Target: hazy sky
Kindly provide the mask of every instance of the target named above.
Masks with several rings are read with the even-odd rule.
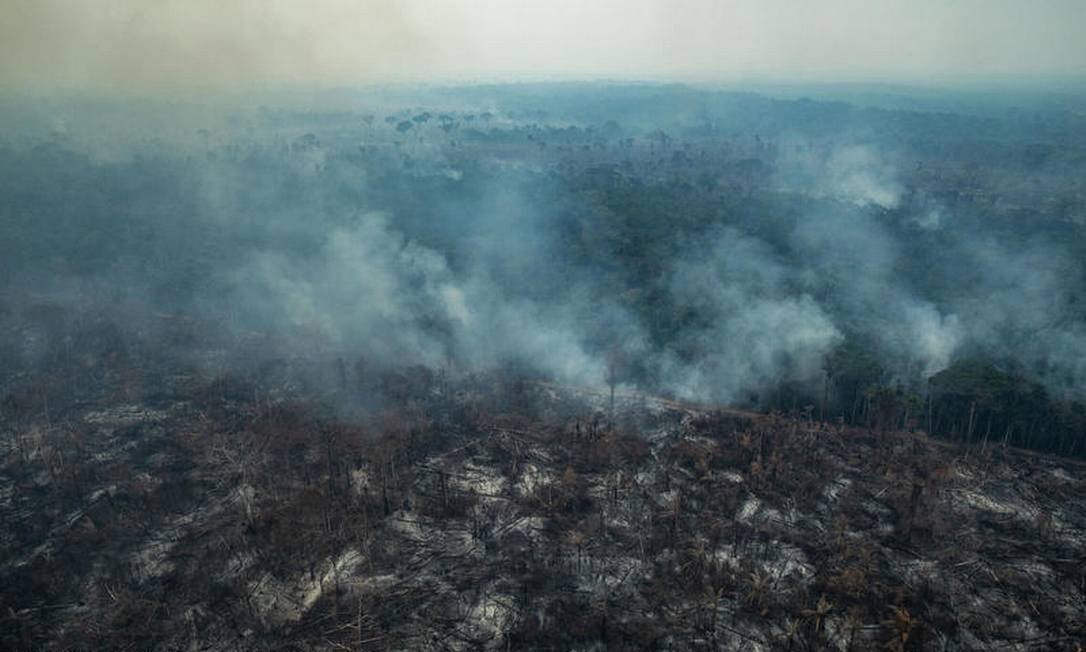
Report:
[[[903,81],[991,75],[1080,75],[1086,73],[1086,0],[0,0],[0,84],[10,89],[81,89],[146,92],[301,84],[331,85],[400,80],[483,80],[563,77],[728,80],[782,79],[819,81],[866,80]]]

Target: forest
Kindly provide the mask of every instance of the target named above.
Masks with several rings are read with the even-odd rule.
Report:
[[[67,373],[92,321],[130,350],[167,315],[206,324],[199,346],[163,341],[170,354],[195,359],[211,348],[222,354],[208,368],[323,356],[328,370],[306,379],[316,390],[333,388],[338,366],[408,367],[458,373],[508,366],[535,377],[588,386],[611,384],[677,398],[767,411],[804,412],[857,425],[918,429],[951,439],[999,442],[1075,456],[1084,452],[1086,365],[1086,179],[1086,119],[1075,94],[1028,96],[951,92],[911,98],[902,91],[852,89],[847,103],[834,88],[779,89],[775,95],[671,85],[567,84],[376,89],[334,92],[309,103],[269,94],[251,108],[178,102],[123,105],[102,100],[8,101],[3,108],[7,134],[0,143],[3,287],[0,302],[8,404],[20,401],[17,379]],[[266,339],[264,346],[238,346],[255,335]]]

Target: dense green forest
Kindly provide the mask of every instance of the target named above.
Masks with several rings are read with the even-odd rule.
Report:
[[[200,320],[203,329],[193,342],[157,342],[172,357],[221,349],[236,364],[257,368],[271,360],[305,356],[387,369],[417,365],[454,374],[499,367],[582,386],[617,385],[695,401],[782,411],[886,429],[919,428],[949,437],[1081,455],[1086,447],[1086,133],[1082,98],[931,94],[920,107],[892,94],[843,101],[828,94],[792,98],[666,85],[554,84],[347,91],[321,102],[321,110],[270,95],[259,109],[177,104],[7,99],[0,108],[7,130],[0,134],[0,348],[6,392],[35,374],[71,365],[73,348],[154,348],[153,320],[170,315]],[[236,342],[253,331],[274,339],[243,352]]]

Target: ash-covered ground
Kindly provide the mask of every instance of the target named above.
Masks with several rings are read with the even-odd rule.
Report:
[[[744,650],[1074,650],[1086,643],[1086,470],[1081,464],[994,445],[958,445],[914,432],[864,430],[821,421],[810,411],[789,415],[736,412],[629,394],[554,385],[512,373],[466,374],[415,368],[373,375],[339,362],[342,396],[382,395],[381,403],[350,412],[288,384],[273,385],[268,364],[261,376],[130,365],[122,358],[90,361],[79,374],[54,381],[72,388],[65,403],[42,406],[30,378],[8,383],[0,432],[0,647],[16,650],[715,649]]]

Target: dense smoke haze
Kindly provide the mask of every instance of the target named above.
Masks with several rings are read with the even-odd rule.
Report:
[[[232,93],[285,85],[302,88],[348,86],[374,82],[433,81],[444,82],[606,78],[610,79],[718,82],[782,80],[820,82],[847,80],[976,83],[978,78],[1036,84],[1039,79],[1086,74],[1086,52],[1080,38],[1086,7],[1076,0],[1049,0],[1027,4],[1010,0],[881,0],[831,0],[815,4],[780,0],[597,0],[521,0],[315,0],[303,3],[291,1],[133,0],[6,0],[0,4],[0,87],[42,91],[77,90],[119,95],[152,94],[179,97],[211,91]]]
[[[416,365],[464,373],[513,364],[563,382],[599,387],[608,382],[715,403],[767,406],[784,385],[815,403],[840,351],[865,351],[880,369],[865,380],[926,394],[928,379],[958,362],[981,358],[1044,387],[1053,398],[1073,400],[1086,392],[1086,325],[1084,303],[1083,113],[1071,96],[1039,95],[1020,108],[986,104],[986,97],[947,93],[945,103],[972,102],[999,116],[868,108],[828,99],[769,99],[750,94],[675,86],[570,85],[381,89],[328,97],[342,109],[279,108],[274,96],[260,98],[259,109],[79,101],[8,102],[2,156],[4,311],[11,368],[31,369],[66,347],[88,310],[115,322],[126,337],[148,337],[164,314],[200,320],[207,331],[175,352],[189,360],[233,358],[364,360],[372,369]],[[58,323],[27,316],[41,303],[72,312]]]

